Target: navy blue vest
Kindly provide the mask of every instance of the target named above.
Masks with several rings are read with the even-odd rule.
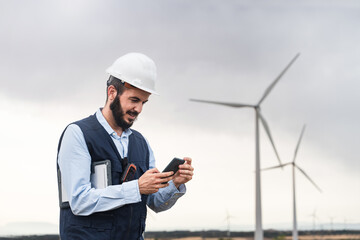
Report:
[[[70,208],[60,208],[60,234],[61,240],[138,240],[145,229],[147,195],[142,195],[142,201],[138,203],[126,205],[110,211],[95,213],[88,216],[75,216],[72,212]],[[89,117],[74,123],[79,126],[83,133],[89,152],[91,156],[92,162],[101,161],[107,159],[111,160],[112,174],[112,185],[119,184],[122,172],[121,157],[112,139],[95,117],[97,116],[93,115]],[[129,136],[128,161],[135,164],[137,168],[136,179],[138,179],[145,171],[149,169],[149,153],[148,146],[144,138],[139,132],[132,130],[132,134]],[[60,148],[62,138],[60,138],[59,147]]]

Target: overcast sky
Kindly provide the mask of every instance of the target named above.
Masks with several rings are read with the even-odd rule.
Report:
[[[0,233],[6,233],[5,227],[14,222],[43,222],[58,225],[58,204],[56,174],[56,149],[59,136],[67,124],[92,114],[105,103],[106,68],[118,57],[129,52],[143,52],[157,63],[159,96],[152,96],[134,126],[148,139],[155,153],[158,168],[162,170],[173,157],[192,156],[195,169],[194,179],[187,186],[189,191],[170,211],[158,214],[150,213],[146,230],[225,228],[226,210],[231,214],[231,228],[235,231],[254,229],[255,217],[255,138],[254,111],[250,109],[234,109],[222,106],[203,104],[187,101],[192,98],[254,104],[258,102],[265,90],[297,53],[301,55],[262,104],[262,111],[269,125],[282,162],[292,161],[294,149],[303,124],[308,124],[296,161],[320,187],[324,193],[319,193],[303,176],[297,173],[297,202],[300,227],[312,226],[312,214],[315,210],[318,217],[317,228],[325,227],[332,221],[345,226],[360,223],[360,166],[358,154],[360,130],[359,96],[360,84],[360,3],[356,1],[210,1],[132,1],[39,1],[5,1],[0,1],[0,148],[1,155],[0,180]],[[292,219],[291,168],[262,172],[263,228],[290,228]],[[276,165],[277,161],[265,133],[261,127],[261,166],[266,167]]]

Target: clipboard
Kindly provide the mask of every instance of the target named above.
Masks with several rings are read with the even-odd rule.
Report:
[[[102,160],[104,161],[93,162],[91,168],[91,174],[90,176],[91,186],[96,189],[102,189],[107,187],[108,186],[112,185],[111,172],[111,161],[109,160]]]
[[[102,160],[104,161],[99,161],[91,163],[91,172],[90,177],[91,187],[97,189],[102,189],[107,187],[108,186],[112,185],[111,170],[111,161],[109,160]],[[60,207],[63,208],[68,208],[69,206],[69,199],[64,188],[64,186],[61,180],[61,173],[59,168],[58,171],[58,181],[59,191]]]

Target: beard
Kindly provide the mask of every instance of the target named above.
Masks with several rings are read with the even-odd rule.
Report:
[[[124,131],[132,126],[136,119],[139,114],[138,112],[134,111],[127,111],[126,113],[130,115],[135,116],[135,119],[129,122],[126,121],[124,117],[125,115],[125,114],[121,106],[120,100],[118,96],[114,99],[114,101],[110,104],[110,108],[115,121],[118,127],[122,128],[123,132]]]

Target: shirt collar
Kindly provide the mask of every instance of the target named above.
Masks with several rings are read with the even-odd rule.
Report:
[[[96,117],[99,122],[104,128],[110,136],[113,136],[115,134],[117,136],[116,132],[113,130],[104,117],[101,111],[102,109],[103,108],[99,108],[96,112]],[[130,128],[129,128],[124,131],[123,130],[122,136],[128,136],[132,134],[132,132]]]

